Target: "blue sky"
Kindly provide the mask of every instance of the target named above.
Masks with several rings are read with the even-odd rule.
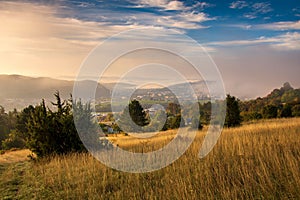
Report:
[[[97,1],[65,1],[63,4],[75,12],[70,16],[81,20],[103,22],[113,25],[134,25],[155,26],[173,28],[181,30],[201,43],[208,43],[213,41],[244,40],[255,40],[262,37],[274,37],[291,32],[298,33],[300,26],[300,2],[293,0],[288,0],[283,2],[278,0],[268,1],[179,1],[157,0]],[[71,17],[67,15],[63,17]]]
[[[83,1],[71,0],[7,1],[0,1],[0,24],[1,28],[0,37],[0,74],[18,74],[34,76],[48,76],[56,78],[70,78],[75,77],[79,70],[81,63],[95,46],[105,39],[120,32],[136,28],[151,27],[158,27],[175,30],[187,35],[194,39],[206,48],[218,66],[223,77],[227,91],[241,97],[253,97],[265,95],[271,88],[278,87],[285,81],[290,81],[293,86],[300,87],[299,75],[300,71],[300,2],[296,0],[281,1],[277,0],[263,1],[216,1],[211,0],[203,1],[189,0],[185,1],[159,0],[125,0],[121,1],[111,0],[102,0]]]

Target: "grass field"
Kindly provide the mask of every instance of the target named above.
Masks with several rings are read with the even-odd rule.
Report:
[[[300,199],[300,118],[293,119],[279,119],[262,121],[246,124],[241,127],[224,130],[217,144],[209,155],[203,159],[198,159],[198,152],[205,135],[205,130],[199,132],[194,142],[184,155],[174,163],[165,168],[154,172],[142,174],[133,174],[116,171],[107,167],[100,163],[88,154],[74,154],[52,158],[48,161],[32,162],[21,159],[17,162],[4,162],[0,157],[0,172],[1,179],[0,199],[140,199],[275,199]],[[139,150],[141,144],[143,148],[154,149],[160,148],[174,136],[174,130],[157,135],[153,140],[143,140],[133,139],[128,136],[120,136],[109,138],[122,148]]]

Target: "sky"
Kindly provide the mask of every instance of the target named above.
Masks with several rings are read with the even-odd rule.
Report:
[[[245,1],[211,0],[202,1],[190,0],[183,1],[167,0],[92,0],[88,1],[68,0],[34,0],[12,1],[0,0],[0,74],[17,74],[37,77],[41,76],[64,79],[74,79],[77,75],[84,60],[97,45],[115,34],[137,28],[162,28],[179,32],[192,38],[204,47],[218,67],[225,84],[226,92],[241,98],[252,98],[265,95],[275,88],[279,87],[287,81],[296,88],[300,88],[300,2],[296,0]],[[112,72],[107,74],[108,78],[116,75]],[[135,58],[123,62],[136,62]],[[125,39],[121,45],[129,45]],[[122,62],[115,69],[122,67]]]

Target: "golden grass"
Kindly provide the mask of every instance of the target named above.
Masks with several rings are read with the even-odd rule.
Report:
[[[9,163],[13,163],[23,161],[29,160],[28,155],[31,154],[31,151],[27,149],[25,149],[23,150],[7,151],[3,154],[0,155],[0,164]]]
[[[115,145],[117,145],[122,148],[128,151],[137,152],[141,152],[141,148],[143,148],[143,152],[148,152],[160,149],[170,142],[176,135],[177,134],[177,130],[167,130],[169,131],[159,132],[152,137],[150,138],[138,138],[130,135],[126,136],[123,134],[114,135],[107,138]]]
[[[248,124],[241,127],[224,130],[217,144],[209,155],[203,159],[198,159],[198,153],[205,135],[205,131],[199,132],[194,142],[184,155],[172,164],[165,168],[154,172],[142,174],[133,174],[121,172],[106,167],[88,154],[73,154],[65,156],[57,156],[48,161],[36,163],[29,163],[27,169],[23,174],[21,184],[15,198],[20,199],[300,199],[300,118],[293,119],[283,119],[262,121]],[[156,137],[154,142],[149,141],[147,145],[150,149],[155,148],[173,137],[174,132],[167,132],[164,136],[162,132]],[[113,140],[120,146],[128,147],[140,144],[140,140],[124,136],[118,136]]]

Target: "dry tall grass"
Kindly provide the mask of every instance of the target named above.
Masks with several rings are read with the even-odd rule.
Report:
[[[160,199],[300,199],[300,118],[296,119],[285,119],[266,121],[262,121],[258,123],[248,124],[238,128],[224,130],[217,144],[209,155],[203,159],[198,159],[198,152],[205,133],[200,131],[195,141],[184,155],[174,163],[163,169],[151,173],[141,174],[130,174],[113,170],[100,163],[88,154],[74,154],[62,157],[53,157],[50,162],[30,163],[24,172],[22,180],[22,185],[18,190],[16,198],[33,199]],[[121,147],[123,140],[125,147],[128,143],[126,137],[119,137],[115,140]],[[155,143],[148,142],[149,148],[159,142],[157,139]],[[168,137],[162,137],[161,143]]]
[[[22,149],[24,150],[20,150],[6,151],[4,154],[0,155],[0,163],[11,163],[18,162],[28,160],[30,159],[27,157],[31,152],[31,151],[27,149]]]

